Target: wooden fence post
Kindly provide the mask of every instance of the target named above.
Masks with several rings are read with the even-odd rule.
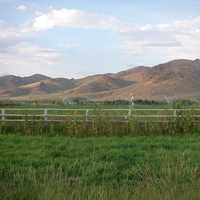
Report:
[[[177,113],[175,108],[174,112],[175,113],[173,114],[175,119],[177,117]]]
[[[5,121],[5,109],[1,109],[1,120],[4,121]]]
[[[130,119],[132,112],[132,110],[130,108],[128,112],[128,116]]]
[[[88,116],[89,110],[87,109],[85,114],[85,118],[87,122],[88,120]]]
[[[44,120],[47,121],[48,121],[48,109],[44,109]]]

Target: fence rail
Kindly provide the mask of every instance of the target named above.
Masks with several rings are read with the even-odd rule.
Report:
[[[8,122],[39,121],[53,122],[76,121],[91,121],[97,119],[97,117],[105,117],[113,121],[126,122],[131,118],[143,121],[145,120],[154,119],[155,122],[158,122],[164,119],[166,121],[170,119],[177,119],[175,118],[180,117],[186,113],[192,113],[191,116],[196,119],[200,119],[200,109],[98,109],[67,109],[45,108],[0,108],[0,122]]]

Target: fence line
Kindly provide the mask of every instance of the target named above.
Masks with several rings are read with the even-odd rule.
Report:
[[[149,119],[161,119],[170,118],[174,119],[182,116],[182,112],[188,111],[199,112],[196,114],[192,113],[192,117],[200,119],[200,109],[160,109],[162,108],[156,109],[135,109],[131,108],[127,109],[74,109],[68,109],[46,108],[1,108],[0,117],[0,122],[5,122],[30,121],[34,121],[59,122],[68,121],[66,120],[75,121],[90,121],[96,118],[100,115],[104,117],[108,118],[114,121],[127,122],[129,118],[142,119],[140,120]],[[70,111],[73,113],[67,113],[63,114],[62,112],[68,112]],[[99,113],[97,114],[91,113],[95,111]],[[56,114],[50,112],[54,112],[57,111]],[[158,113],[151,113],[156,111]],[[35,111],[40,113],[34,113]]]

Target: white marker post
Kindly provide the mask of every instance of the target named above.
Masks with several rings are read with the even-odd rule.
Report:
[[[131,105],[134,109],[135,104],[134,100],[135,100],[134,96],[132,96],[131,99]]]
[[[131,98],[131,106],[129,110],[129,115],[128,113],[129,117],[130,119],[132,115],[132,109],[134,109],[135,103],[134,101],[135,99],[133,95]]]

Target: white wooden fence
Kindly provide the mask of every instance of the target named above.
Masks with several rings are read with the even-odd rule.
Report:
[[[200,109],[98,109],[66,109],[44,108],[1,108],[0,118],[0,122],[12,122],[35,121],[58,122],[62,122],[70,120],[77,121],[91,121],[101,117],[105,117],[113,121],[126,122],[131,118],[143,121],[145,120],[152,119],[156,122],[165,120],[174,119],[180,117],[186,113],[193,113],[190,115],[196,119],[200,118]]]

